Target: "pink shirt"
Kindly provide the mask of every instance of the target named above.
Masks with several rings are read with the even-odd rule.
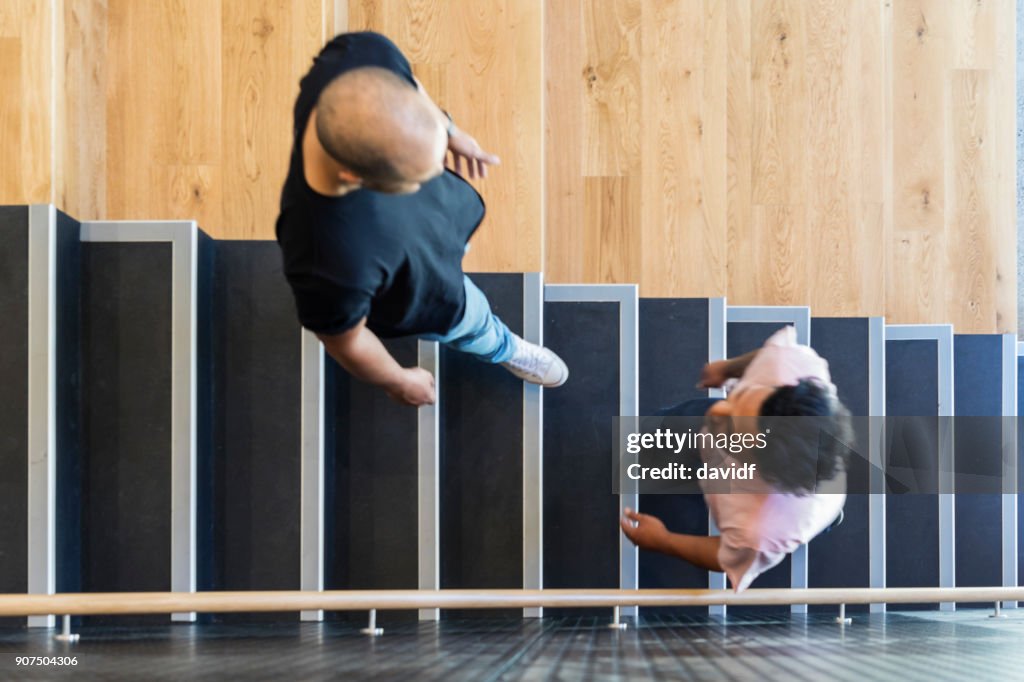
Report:
[[[828,488],[837,492],[826,494],[820,492],[801,496],[777,493],[763,480],[736,481],[728,494],[704,494],[707,504],[721,535],[721,542],[718,558],[736,592],[746,589],[757,576],[781,562],[785,556],[807,542],[831,524],[845,503],[845,473],[826,483]],[[826,361],[810,348],[797,344],[795,329],[787,326],[769,338],[733,388],[749,383],[778,386],[797,384],[800,379],[811,377],[819,379],[835,392]],[[734,459],[726,452],[716,451],[704,453],[705,462],[713,457],[717,466],[728,465]]]

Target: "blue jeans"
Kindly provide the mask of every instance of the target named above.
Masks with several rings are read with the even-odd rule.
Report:
[[[445,334],[439,335],[425,335],[420,338],[439,342],[455,350],[473,355],[486,362],[495,363],[505,362],[511,358],[515,350],[513,336],[507,327],[491,310],[489,303],[484,293],[464,274],[464,282],[466,302],[463,317],[454,327]]]

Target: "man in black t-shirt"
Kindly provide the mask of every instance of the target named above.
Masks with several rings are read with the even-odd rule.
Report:
[[[435,340],[489,362],[500,363],[519,378],[551,388],[563,384],[569,371],[555,353],[517,337],[492,312],[485,296],[460,269],[467,242],[485,216],[483,199],[460,175],[485,177],[489,166],[500,162],[460,129],[432,101],[414,77],[407,60],[390,40],[376,33],[340,34],[323,49],[302,81],[294,112],[294,142],[276,229],[284,260],[285,274],[294,293],[300,322],[323,342],[327,352],[356,378],[381,386],[394,400],[411,405],[431,404],[435,399],[434,377],[422,368],[402,368],[385,349],[379,338],[410,335]],[[452,169],[445,168],[450,151]]]

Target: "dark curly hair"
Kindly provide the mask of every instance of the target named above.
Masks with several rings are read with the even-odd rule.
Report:
[[[762,403],[759,420],[759,429],[763,432],[770,428],[771,437],[767,439],[767,446],[757,454],[758,472],[762,478],[781,492],[804,494],[813,492],[819,482],[830,480],[845,470],[853,438],[853,431],[849,411],[824,384],[815,379],[801,379],[797,385],[779,387]],[[777,419],[780,417],[812,417],[816,419]]]

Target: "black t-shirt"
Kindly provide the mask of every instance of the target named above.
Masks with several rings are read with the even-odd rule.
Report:
[[[382,35],[367,32],[337,35],[314,60],[312,70],[302,79],[294,113],[294,142],[275,232],[283,254],[285,274],[294,294],[301,324],[312,331],[327,334],[342,333],[367,316],[367,326],[381,337],[448,332],[461,318],[465,304],[461,264],[466,244],[484,217],[484,204],[477,191],[450,170],[424,184],[417,193],[393,196],[360,188],[340,197],[326,197],[309,188],[303,172],[302,141],[307,122],[321,92],[334,78],[351,69],[368,66],[386,68],[415,84],[409,63],[394,44]]]

